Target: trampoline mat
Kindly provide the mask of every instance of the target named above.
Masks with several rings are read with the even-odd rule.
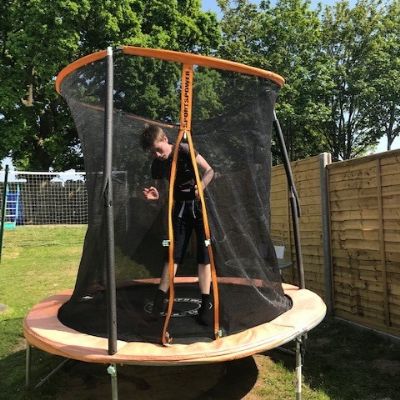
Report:
[[[164,317],[156,318],[152,316],[153,299],[157,289],[157,284],[135,284],[123,287],[117,288],[117,325],[118,339],[129,342],[145,342],[160,343],[164,321]],[[243,330],[269,321],[277,317],[276,310],[272,311],[271,304],[263,302],[264,296],[268,296],[268,288],[262,288],[255,291],[253,286],[229,284],[219,284],[220,298],[229,297],[231,301],[227,302],[220,301],[220,322],[223,335],[233,334]],[[213,325],[207,326],[201,324],[197,319],[197,314],[201,304],[201,297],[198,285],[195,283],[175,284],[175,297],[173,311],[168,329],[169,333],[174,339],[174,343],[181,343],[208,342],[214,340]],[[108,337],[107,328],[107,302],[104,290],[98,292],[92,296],[87,296],[78,300],[71,300],[62,305],[58,313],[59,321],[66,326],[83,333],[101,337]]]

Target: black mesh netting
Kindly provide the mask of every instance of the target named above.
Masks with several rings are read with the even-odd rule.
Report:
[[[205,158],[215,171],[214,178],[206,189],[206,203],[212,236],[212,245],[219,285],[221,325],[224,334],[231,334],[271,320],[290,308],[290,302],[284,295],[274,249],[269,235],[270,217],[269,203],[271,160],[270,150],[273,110],[278,88],[270,81],[252,76],[195,66],[193,98],[193,139],[196,150]],[[162,246],[162,240],[167,238],[166,223],[167,182],[159,202],[149,202],[144,199],[142,189],[151,185],[151,158],[141,150],[139,139],[145,124],[151,121],[162,123],[171,143],[177,138],[180,107],[181,64],[119,54],[115,59],[114,72],[113,206],[114,210],[118,339],[132,341],[160,341],[163,319],[151,318],[152,301],[158,285],[155,279],[160,277],[165,259],[166,248]],[[89,209],[89,222],[76,284],[72,298],[60,309],[59,318],[66,325],[80,331],[99,336],[107,336],[105,283],[106,255],[105,213],[103,190],[105,64],[104,59],[78,69],[66,77],[62,84],[62,94],[68,102],[79,133],[86,168]],[[175,301],[169,331],[177,341],[213,340],[213,327],[199,324],[195,318],[200,302],[200,291],[195,283],[176,283]],[[183,264],[179,266],[177,276],[197,276],[195,244],[190,245]]]

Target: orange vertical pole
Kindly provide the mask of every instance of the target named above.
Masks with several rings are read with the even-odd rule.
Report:
[[[174,237],[172,216],[174,201],[174,187],[176,176],[177,163],[179,146],[183,138],[191,128],[192,89],[193,79],[193,69],[192,65],[183,64],[182,68],[181,85],[182,86],[181,93],[180,127],[174,150],[169,185],[168,216],[169,262],[169,299],[168,306],[163,328],[162,337],[162,342],[165,346],[170,343],[172,339],[169,334],[168,331],[169,324],[173,308],[175,291],[174,290]]]
[[[181,98],[180,127],[174,150],[169,187],[168,214],[169,261],[169,302],[163,328],[162,338],[162,342],[165,346],[170,343],[172,339],[168,332],[168,328],[173,308],[174,298],[174,237],[172,216],[174,201],[174,187],[176,176],[177,163],[179,146],[184,137],[188,139],[190,154],[195,174],[196,182],[199,192],[201,202],[206,240],[208,244],[208,250],[210,259],[213,289],[214,295],[214,329],[215,337],[219,338],[219,299],[216,272],[212,250],[210,243],[210,232],[203,190],[201,182],[200,176],[195,158],[196,158],[194,147],[191,135],[192,109],[193,77],[193,65],[183,64],[182,68],[181,87]]]

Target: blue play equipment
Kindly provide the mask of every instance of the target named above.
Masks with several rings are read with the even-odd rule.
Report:
[[[20,203],[20,187],[17,183],[15,189],[11,189],[7,184],[6,190],[5,205],[5,212],[4,229],[9,230],[15,228],[19,220],[21,208]]]

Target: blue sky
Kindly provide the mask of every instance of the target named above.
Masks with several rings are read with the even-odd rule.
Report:
[[[219,8],[216,0],[202,0],[202,6],[203,10],[207,11],[209,10],[214,11],[219,15],[220,15]],[[320,2],[327,5],[335,3],[335,0],[324,0],[320,1],[316,0],[311,0],[311,6],[315,6]],[[250,2],[255,4],[259,4],[261,0],[250,0]],[[356,0],[349,0],[350,4],[354,4]],[[274,4],[276,0],[271,0],[271,3]]]
[[[218,5],[216,0],[202,0],[202,7],[204,11],[215,11],[219,17],[221,16]],[[386,138],[382,138],[377,147],[375,151],[376,153],[386,151],[387,142]],[[325,0],[321,1],[315,0],[311,0],[312,6],[316,6],[320,1],[322,4],[329,5],[336,2],[333,0]],[[400,139],[398,136],[392,145],[392,150],[400,148]],[[254,0],[250,2],[255,4],[259,4],[261,0]],[[356,0],[350,0],[349,3],[354,4]],[[274,2],[274,0],[271,0],[272,5]],[[278,72],[280,71],[275,71]]]

